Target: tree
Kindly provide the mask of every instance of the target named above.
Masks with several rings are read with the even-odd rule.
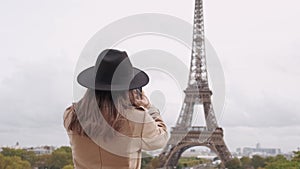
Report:
[[[152,159],[151,162],[151,167],[155,169],[158,168],[159,168],[160,161],[158,157],[156,157]]]
[[[142,152],[141,167],[142,169],[146,169],[151,167],[151,162],[153,158],[153,157],[145,152]]]
[[[64,166],[62,169],[74,169],[73,165],[69,164],[69,165]]]
[[[31,166],[29,162],[21,159],[20,157],[16,156],[5,156],[1,154],[0,155],[0,169],[31,169]]]
[[[4,168],[4,157],[0,152],[0,169]]]
[[[241,163],[239,159],[238,158],[234,158],[232,159],[225,164],[225,166],[229,169],[242,169]]]
[[[53,169],[60,169],[69,164],[73,165],[71,149],[70,147],[63,146],[57,149],[52,152],[51,157],[49,160],[50,168]]]
[[[36,160],[36,156],[34,152],[25,150],[26,149],[17,149],[7,148],[3,148],[2,152],[0,153],[4,155],[4,156],[8,156],[10,157],[17,156],[21,158],[21,159],[27,161],[33,166],[34,166]]]
[[[42,169],[50,168],[51,164],[51,159],[52,155],[50,154],[45,154],[37,156],[37,161],[36,159],[35,167],[39,167],[37,168]]]
[[[264,158],[260,157],[262,156],[255,155],[253,156],[251,162],[252,160],[252,166],[256,169],[258,169],[258,167],[264,167],[266,164]]]
[[[251,159],[248,157],[242,157],[240,160],[242,168],[245,169],[250,168],[252,165]]]
[[[300,168],[300,164],[292,161],[276,161],[272,163],[268,163],[265,168],[266,169],[298,169]]]
[[[299,169],[300,167],[300,162],[297,162],[295,159],[294,161],[295,156],[297,160],[297,156],[296,154],[292,161],[287,160],[283,155],[277,155],[276,157],[268,158],[266,160],[266,164],[265,169]]]
[[[181,157],[178,162],[178,164],[182,164],[184,168],[185,167],[190,167],[205,163],[206,162],[204,159],[193,157]]]
[[[295,152],[297,151],[292,152],[294,153],[294,157],[293,157],[292,161],[295,161],[300,163],[300,151]]]

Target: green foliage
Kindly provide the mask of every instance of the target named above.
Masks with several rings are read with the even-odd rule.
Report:
[[[239,159],[238,158],[234,158],[232,159],[225,164],[225,166],[229,169],[242,169],[242,165]]]
[[[278,155],[278,156],[266,159],[267,162],[266,163],[265,169],[299,169],[300,167],[300,161],[295,160],[295,157],[297,160],[297,152],[293,152],[295,153],[295,156],[292,161],[287,160],[284,156],[280,155]]]
[[[288,160],[287,158],[282,155],[278,155],[274,157],[268,157],[264,158],[257,155],[253,156],[252,158],[246,157],[242,157],[241,159],[235,158],[234,158],[225,164],[226,168],[231,169],[300,169],[300,151],[296,152],[294,152],[294,156],[292,160]],[[190,167],[208,162],[203,159],[198,159],[194,157],[189,157],[191,158],[180,158],[179,162],[177,166],[177,169],[181,169],[186,167]],[[152,166],[149,165],[141,169],[152,169],[157,168],[157,167],[159,163],[158,158],[153,158],[151,162]]]
[[[248,157],[243,157],[240,159],[241,165],[241,167],[244,169],[251,168],[252,164],[252,162],[250,158]]]
[[[252,166],[256,169],[258,169],[258,167],[264,167],[265,166],[265,162],[264,158],[260,157],[262,156],[255,155],[253,156],[251,162],[252,160]]]
[[[34,152],[25,150],[23,149],[17,149],[7,148],[3,148],[3,151],[0,153],[3,154],[5,156],[11,157],[16,156],[20,157],[23,160],[27,161],[33,166],[36,160],[36,156]]]
[[[31,169],[31,166],[29,162],[21,159],[20,157],[16,156],[5,156],[1,154],[0,155],[0,169]]]
[[[0,154],[0,169],[30,169],[33,167],[35,167],[39,169],[61,169],[64,167],[69,167],[66,169],[68,169],[73,166],[72,156],[72,152],[70,147],[69,147],[64,146],[59,148],[52,152],[52,154],[38,155],[31,151],[28,151],[23,149],[19,149],[3,148],[3,150]]]
[[[69,147],[61,147],[52,152],[51,156],[49,160],[50,168],[53,169],[60,169],[69,164],[73,164],[72,159],[71,148]]]
[[[61,169],[74,169],[73,165],[69,165],[71,164],[65,166]]]
[[[152,159],[151,162],[151,167],[154,169],[158,168],[160,164],[160,162],[158,158],[159,157],[156,157]]]
[[[54,152],[65,152],[71,154],[72,152],[72,151],[71,147],[67,146],[61,146],[61,147],[55,150]]]
[[[151,164],[153,157],[152,156],[144,152],[142,152],[141,168],[142,169],[152,169],[152,162]]]
[[[37,167],[40,169],[45,169],[49,167],[50,165],[51,167],[51,159],[52,155],[50,154],[43,154],[45,155],[41,155],[37,156],[37,159],[35,165]]]
[[[179,159],[178,163],[177,168],[188,167],[190,167],[205,163],[206,161],[207,163],[207,160],[194,157],[183,157]]]
[[[300,164],[295,162],[277,162],[268,164],[267,165],[265,168],[266,169],[298,169],[300,168]]]
[[[183,157],[185,158],[180,158],[177,167],[177,169],[180,169],[184,167],[190,167],[201,164],[208,162],[210,160],[201,159],[194,157]],[[143,154],[142,163],[142,165],[141,169],[155,169],[159,167],[159,161],[158,157],[149,157],[149,155]]]
[[[296,151],[298,152],[293,152],[294,154],[294,156],[292,160],[293,161],[300,163],[300,151]]]
[[[294,152],[294,156],[292,160],[288,160],[287,158],[282,155],[278,155],[274,157],[269,157],[263,158],[259,156],[253,156],[253,158],[251,159],[247,157],[240,158],[242,169],[300,169],[300,152],[298,151],[299,152]],[[227,168],[230,169],[234,168],[231,166]]]

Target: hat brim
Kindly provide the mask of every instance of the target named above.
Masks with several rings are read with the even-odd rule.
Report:
[[[88,68],[83,71],[77,76],[77,80],[79,84],[85,87],[90,89],[107,91],[120,90],[130,90],[140,88],[148,84],[149,82],[149,78],[147,74],[143,71],[137,68],[133,67],[133,73],[134,75],[131,81],[126,84],[119,85],[117,84],[106,84],[99,82],[96,83],[95,78],[95,66]]]

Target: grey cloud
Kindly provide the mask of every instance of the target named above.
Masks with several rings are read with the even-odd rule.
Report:
[[[72,90],[71,86],[72,74],[71,66],[65,65],[66,62],[65,57],[53,56],[49,56],[53,59],[46,59],[38,63],[23,63],[24,65],[17,70],[12,76],[1,79],[0,87],[1,93],[0,99],[1,115],[1,125],[13,126],[22,128],[26,127],[37,128],[44,126],[51,127],[61,125],[62,114],[65,108],[72,100],[70,94]]]

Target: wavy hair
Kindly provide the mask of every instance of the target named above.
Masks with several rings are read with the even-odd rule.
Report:
[[[96,135],[110,135],[116,132],[120,132],[121,128],[129,122],[122,114],[125,109],[138,108],[138,106],[136,103],[135,90],[123,91],[103,91],[88,89],[83,97],[79,102],[75,103],[70,107],[70,111],[67,115],[70,120],[66,126],[67,130],[71,130],[71,131],[81,135],[92,137]]]

